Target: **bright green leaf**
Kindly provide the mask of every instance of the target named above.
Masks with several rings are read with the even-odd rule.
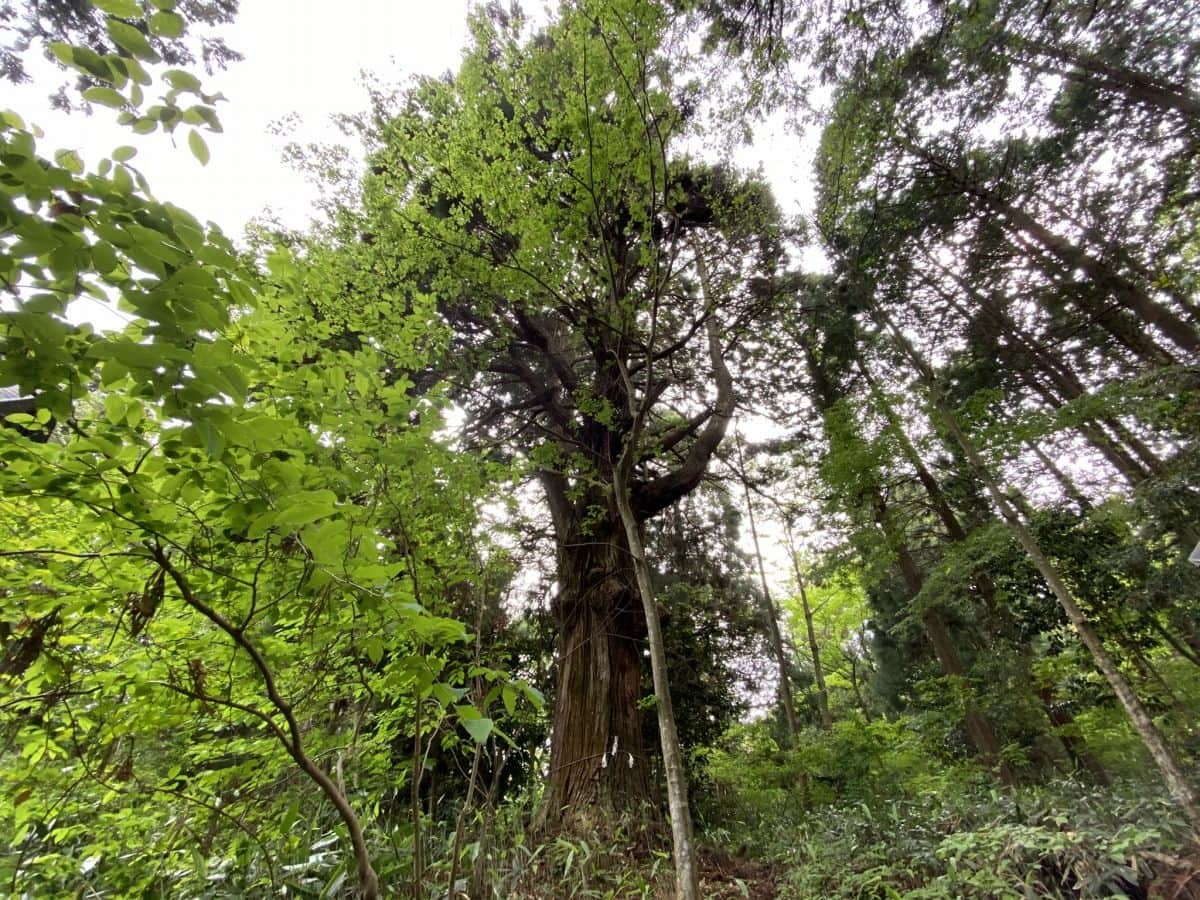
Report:
[[[180,37],[185,29],[185,20],[176,13],[161,11],[150,16],[148,23],[151,33],[155,35],[171,39]]]
[[[83,91],[82,95],[85,100],[114,108],[119,108],[125,105],[126,101],[124,96],[114,89],[101,86],[92,86]]]
[[[114,19],[108,19],[106,25],[109,35],[118,46],[138,59],[150,62],[158,62],[160,58],[141,31],[132,26]],[[78,53],[76,57],[78,62]]]
[[[461,724],[478,745],[485,744],[493,730],[494,724],[491,718],[482,717],[473,719],[460,719]]]
[[[165,71],[162,77],[175,89],[181,91],[188,91],[192,92],[199,91],[201,84],[198,78],[194,75],[186,71],[178,69],[174,69]]]
[[[194,156],[199,160],[202,165],[207,165],[210,158],[209,150],[206,143],[201,135],[193,128],[189,133],[188,140],[189,146]]]
[[[136,0],[91,0],[94,6],[109,15],[127,19],[135,19],[140,17],[142,13],[140,5]]]
[[[82,174],[84,167],[82,160],[77,152],[72,150],[60,150],[55,152],[55,161],[62,167],[75,174]]]

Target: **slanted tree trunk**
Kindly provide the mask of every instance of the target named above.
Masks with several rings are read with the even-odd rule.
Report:
[[[1192,355],[1200,351],[1200,331],[1169,307],[1164,305],[1108,262],[1049,229],[1027,210],[982,184],[964,177],[946,160],[911,142],[905,142],[906,147],[957,190],[974,202],[982,214],[997,217],[1017,245],[1052,278],[1061,278],[1063,272],[1081,271],[1115,303],[1109,304],[1085,291],[1074,293],[1072,299],[1080,312],[1110,332],[1114,338],[1141,360],[1151,365],[1166,365],[1176,362],[1173,354],[1154,340],[1141,326],[1151,324],[1175,345]]]
[[[1092,656],[1097,668],[1109,683],[1150,755],[1159,769],[1172,796],[1196,833],[1200,835],[1200,794],[1131,685],[1122,673],[1055,566],[1045,553],[971,440],[960,426],[957,418],[941,398],[933,370],[911,342],[882,311],[874,309],[875,318],[891,332],[898,347],[904,351],[930,394],[934,410],[951,435],[960,445],[975,475],[984,486],[1004,521],[1062,607],[1069,621]]]
[[[964,712],[964,722],[968,735],[980,756],[986,764],[995,769],[1002,783],[1008,786],[1015,784],[1015,778],[1011,770],[1001,757],[999,743],[988,719],[972,701],[968,700]],[[967,680],[967,669],[942,615],[935,607],[928,607],[921,612],[922,624],[944,674],[957,679]],[[907,588],[914,599],[919,594],[924,584],[924,576],[893,523],[883,496],[879,493],[875,498],[876,520],[896,555]]]
[[[1092,655],[1095,663],[1114,691],[1151,756],[1162,773],[1172,795],[1195,831],[1200,834],[1200,795],[1131,686],[1119,669],[1096,632],[1053,565],[984,466],[980,457],[955,422],[953,428],[968,454],[969,459],[992,496],[1007,524],[1064,609],[1069,620]]]
[[[1104,261],[1049,230],[1023,209],[978,186],[967,188],[985,210],[1002,216],[1010,228],[1030,237],[1041,249],[1054,258],[1056,265],[1081,270],[1110,294],[1118,304],[1142,322],[1156,327],[1176,345],[1191,354],[1200,353],[1200,335],[1193,326],[1170,309],[1158,302],[1139,286],[1112,268]],[[1116,320],[1112,313],[1088,300],[1076,299],[1081,309],[1107,328],[1128,347],[1147,360],[1162,363],[1171,361],[1170,354],[1144,339],[1143,335],[1133,334],[1113,324]]]
[[[1089,749],[1084,741],[1076,735],[1074,718],[1067,706],[1055,700],[1050,685],[1041,685],[1036,692],[1039,700],[1048,718],[1056,730],[1056,735],[1074,764],[1090,773],[1097,783],[1103,786],[1109,786],[1111,781],[1105,768]]]
[[[814,612],[809,603],[805,583],[789,525],[786,531],[789,552],[792,561],[793,571],[801,601],[807,637],[817,690],[817,698],[822,728],[828,731],[832,726],[833,722],[819,645],[816,636],[814,622]],[[858,690],[857,679],[853,660],[851,666],[851,679],[855,694],[867,717],[866,707]]]
[[[1035,365],[1037,372],[1019,368],[1019,378],[1054,410],[1060,409],[1065,403],[1083,398],[1089,393],[1082,380],[1070,365],[1047,348],[1042,341],[1022,327],[993,299],[978,292],[962,276],[931,257],[930,262],[963,293],[985,314],[996,335],[1004,338],[1016,352],[1029,358]],[[1129,428],[1113,416],[1083,419],[1076,427],[1088,442],[1134,487],[1148,476],[1161,472],[1162,462]],[[932,278],[924,275],[923,281],[970,323],[973,311]]]
[[[1010,36],[1017,50],[1016,60],[1036,71],[1058,75],[1076,81],[1093,84],[1101,89],[1116,92],[1135,102],[1158,110],[1174,112],[1193,122],[1200,120],[1200,100],[1188,90],[1187,85],[1175,83],[1107,61],[1097,55],[1057,46],[1027,37]],[[1046,64],[1039,56],[1055,61]]]

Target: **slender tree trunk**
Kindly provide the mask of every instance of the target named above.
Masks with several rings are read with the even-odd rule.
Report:
[[[1078,81],[1092,83],[1105,90],[1111,90],[1145,106],[1159,110],[1175,112],[1186,119],[1200,121],[1200,101],[1188,91],[1185,85],[1176,84],[1121,66],[1110,63],[1094,55],[1077,52],[1028,38],[1018,38],[1017,47],[1055,61],[1058,65],[1047,64],[1031,56],[1017,56],[1018,61],[1037,71],[1061,76]]]
[[[912,600],[919,595],[924,583],[924,577],[908,549],[902,533],[893,523],[883,492],[876,485],[869,498],[874,508],[875,520],[896,557]],[[987,765],[994,767],[1002,783],[1009,786],[1015,782],[1012,772],[1000,756],[998,742],[987,718],[969,700],[964,711],[964,720],[968,734],[976,750]],[[922,620],[928,637],[945,675],[966,678],[966,670],[959,653],[938,611],[931,607],[922,614]],[[838,391],[824,375],[822,366],[810,344],[805,343],[805,352],[811,374],[816,385],[819,405],[826,411],[836,402]]]
[[[1056,462],[1033,440],[1026,440],[1025,443],[1047,472],[1056,480],[1066,497],[1074,502],[1082,513],[1092,509],[1092,504],[1079,488],[1072,478],[1058,466]]]
[[[864,720],[869,723],[872,719],[870,711],[861,691],[857,674],[857,664],[855,658],[851,657],[848,660],[850,667],[850,675],[851,687],[859,707],[863,711]]]
[[[1080,422],[1077,426],[1079,431],[1131,485],[1135,486],[1148,477],[1161,471],[1163,466],[1162,461],[1120,420],[1110,415]],[[1053,390],[1031,373],[1024,373],[1022,380],[1044,399],[1051,409],[1058,410],[1070,402],[1087,397],[1087,391],[1073,375],[1069,376],[1045,369],[1057,390]]]
[[[1053,233],[1026,211],[978,185],[972,185],[967,190],[989,211],[1002,215],[1010,226],[1029,236],[1039,246],[1069,270],[1081,270],[1109,293],[1118,304],[1143,322],[1154,326],[1179,347],[1193,355],[1200,353],[1200,334],[1192,325],[1169,308],[1154,300],[1140,287],[1099,259],[1062,237]],[[1148,361],[1171,362],[1169,355],[1141,337],[1121,328],[1111,333]],[[1112,315],[1090,301],[1076,299],[1082,309],[1107,328],[1112,320]]]
[[[971,441],[940,397],[932,369],[912,344],[880,310],[875,314],[890,330],[897,344],[906,352],[931,395],[935,410],[952,436],[960,445],[974,473],[987,490],[1003,519],[1062,607],[1068,618],[1121,703],[1152,758],[1160,770],[1172,795],[1194,830],[1200,834],[1200,793],[1189,779],[1178,760],[1130,684],[1121,672],[1056,568],[1048,558]]]
[[[996,771],[1002,783],[1007,786],[1015,785],[1015,778],[1011,770],[1001,757],[999,743],[988,719],[975,705],[972,700],[968,700],[964,712],[964,721],[969,736],[981,758]],[[960,653],[941,614],[934,607],[928,607],[921,612],[921,621],[944,674],[967,682],[968,674]],[[877,495],[875,499],[877,521],[896,555],[907,588],[914,599],[919,594],[924,584],[924,576],[908,548],[896,530],[882,495]]]
[[[479,847],[472,866],[470,898],[474,900],[482,900],[494,897],[492,883],[488,880],[489,870],[493,862],[492,845],[498,798],[506,760],[505,752],[496,746],[493,751],[490,764],[491,768],[491,780],[484,797],[484,820],[480,829]]]
[[[1185,639],[1181,639],[1170,631],[1168,627],[1161,624],[1151,613],[1147,618],[1148,623],[1176,653],[1179,657],[1196,666],[1200,666],[1200,654],[1196,648],[1188,646]]]
[[[798,722],[792,694],[790,670],[779,625],[778,613],[769,588],[759,541],[750,490],[745,470],[741,437],[737,434],[735,441],[749,525],[759,573],[770,642],[778,670],[780,699],[783,707],[790,740],[794,747],[798,731]]]
[[[466,794],[456,819],[447,891],[447,900],[456,900],[457,893],[456,889],[467,817],[470,812],[476,788],[485,744],[476,743],[468,781]],[[482,665],[482,639],[488,587],[488,572],[485,565],[482,572],[482,585],[478,597],[475,621],[474,664],[478,668]],[[482,678],[475,678],[473,685],[473,694],[472,701],[479,709],[484,709],[485,686]]]
[[[424,863],[423,859],[424,843],[420,797],[423,765],[422,742],[423,720],[422,722],[423,700],[419,690],[414,690],[414,734],[412,752],[410,796],[410,814],[413,830],[413,875],[412,892],[413,900],[421,900],[424,896]]]
[[[814,614],[809,603],[804,579],[800,567],[799,560],[792,537],[789,525],[786,530],[789,552],[792,561],[793,571],[801,601],[807,637],[817,690],[817,698],[822,727],[827,731],[831,728],[833,722],[819,645],[817,641],[814,624]],[[853,687],[861,706],[863,698],[859,695],[853,661],[851,673]]]
[[[905,146],[964,194],[972,198],[983,211],[1000,217],[1019,244],[1028,248],[1031,257],[1053,277],[1058,278],[1063,272],[1082,271],[1117,303],[1118,311],[1083,292],[1075,292],[1073,299],[1080,311],[1110,332],[1116,340],[1145,362],[1160,365],[1174,363],[1174,356],[1137,327],[1139,322],[1154,326],[1173,343],[1193,356],[1200,352],[1200,333],[1193,325],[1153,298],[1140,286],[1099,258],[1065,238],[1051,231],[1026,210],[981,184],[965,178],[949,164],[926,149],[906,141]]]
[[[1021,369],[1020,378],[1055,410],[1061,408],[1065,403],[1083,398],[1088,392],[1079,376],[1072,367],[1047,349],[1043,342],[1018,325],[994,300],[977,292],[959,275],[933,258],[931,263],[953,281],[988,317],[994,325],[997,334],[1003,336],[1017,352],[1029,357],[1048,384],[1034,372]],[[1079,431],[1132,486],[1139,484],[1147,475],[1160,472],[1163,463],[1130,429],[1114,417],[1105,416],[1094,420],[1085,420],[1077,426]],[[972,312],[933,279],[926,276],[924,281],[961,314],[965,321],[971,321]]]
[[[667,660],[650,568],[643,543],[640,526],[632,507],[628,478],[636,441],[632,441],[614,470],[613,490],[633,565],[647,631],[664,768],[667,782],[669,807],[675,860],[677,900],[699,900],[699,879],[683,754],[679,740],[669,686]]]
[[[931,505],[952,542],[961,543],[967,540],[966,530],[948,500],[938,481],[926,466],[891,403],[875,381],[864,361],[860,357],[858,366],[871,391],[873,398],[888,422],[905,458],[913,468],[929,499]],[[977,570],[971,574],[974,586],[989,613],[994,615],[996,611],[995,586],[985,571]]]
[[[1038,698],[1049,720],[1054,727],[1056,735],[1074,764],[1090,773],[1097,783],[1106,787],[1111,784],[1111,780],[1105,768],[1089,749],[1086,744],[1076,733],[1074,718],[1066,705],[1055,701],[1051,687],[1043,684],[1036,692]]]
[[[476,744],[468,781],[467,792],[456,820],[450,867],[448,878],[447,900],[455,900],[461,892],[456,892],[456,885],[461,858],[463,837],[465,832],[466,820],[471,808],[479,772],[483,748],[483,744]]]
[[[1072,624],[1121,703],[1151,756],[1162,773],[1170,791],[1194,830],[1200,832],[1200,795],[1136,694],[1121,672],[1056,570],[990,475],[972,446],[969,455],[1007,523],[1020,543],[1059,601]],[[963,435],[955,424],[954,430]]]

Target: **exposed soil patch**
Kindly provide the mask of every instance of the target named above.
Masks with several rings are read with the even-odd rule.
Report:
[[[761,860],[734,855],[719,847],[706,847],[701,852],[701,894],[706,898],[729,900],[736,898],[755,900],[771,900],[778,895],[778,882],[783,870],[781,866]]]

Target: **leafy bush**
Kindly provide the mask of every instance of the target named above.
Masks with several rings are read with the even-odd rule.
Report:
[[[1154,884],[1200,885],[1200,865],[1186,862],[1185,825],[1169,802],[1141,784],[1128,783],[1117,793],[1068,782],[1053,789],[1025,789],[1008,795],[977,790],[869,805],[865,803],[827,809],[798,827],[788,859],[790,871],[783,898],[1017,898],[1040,897],[1100,898],[1145,896]]]

